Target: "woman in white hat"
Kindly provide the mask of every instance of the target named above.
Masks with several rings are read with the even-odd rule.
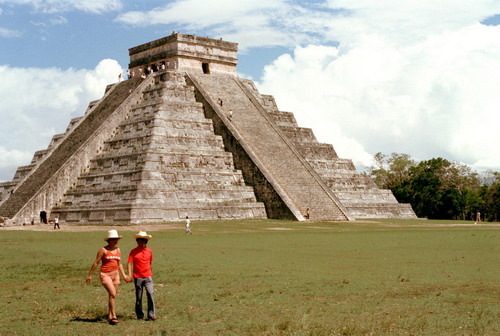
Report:
[[[119,322],[116,315],[116,297],[120,281],[119,271],[128,283],[128,279],[125,274],[123,266],[121,262],[121,254],[120,250],[117,246],[119,240],[123,236],[119,236],[116,230],[110,230],[104,239],[109,244],[99,249],[95,260],[86,279],[86,283],[90,283],[94,271],[99,263],[102,262],[100,273],[101,282],[103,286],[109,294],[108,301],[108,322],[111,324],[116,324]]]

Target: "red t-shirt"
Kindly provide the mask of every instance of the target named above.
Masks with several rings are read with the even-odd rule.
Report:
[[[140,248],[142,247],[135,247],[130,253],[128,258],[128,262],[133,264],[133,278],[144,278],[152,276],[151,262],[153,261],[152,252],[148,247]]]

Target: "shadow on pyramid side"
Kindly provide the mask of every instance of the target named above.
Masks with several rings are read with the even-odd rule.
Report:
[[[108,86],[103,98],[90,104],[85,116],[72,120],[65,133],[55,136],[46,150],[36,152],[30,165],[19,167],[13,181],[0,184],[1,197],[0,216],[12,218],[11,225],[20,225],[39,221],[40,211],[47,211],[52,219],[58,215],[62,223],[128,223],[133,224],[182,220],[187,216],[193,219],[281,218],[301,220],[352,220],[364,218],[416,218],[410,205],[398,203],[390,191],[378,189],[368,176],[357,173],[352,161],[339,158],[331,145],[318,143],[311,130],[298,126],[292,113],[279,111],[273,97],[260,94],[252,81],[240,79],[236,74],[237,44],[192,35],[175,34],[130,49],[130,79]]]

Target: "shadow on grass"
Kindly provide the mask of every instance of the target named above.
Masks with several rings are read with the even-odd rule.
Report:
[[[88,318],[80,317],[78,316],[71,319],[70,322],[80,322],[97,323],[106,322],[107,324],[107,315],[103,315],[105,316],[99,316],[92,318]]]
[[[107,317],[107,313],[106,315],[101,315],[91,318],[93,317],[83,317],[77,316],[71,319],[70,318],[70,322],[76,322],[95,323],[108,323]],[[123,321],[130,320],[130,316],[123,316],[119,315],[117,316],[119,321]]]

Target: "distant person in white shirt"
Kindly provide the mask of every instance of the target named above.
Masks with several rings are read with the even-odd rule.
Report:
[[[192,234],[190,227],[190,220],[188,216],[186,216],[186,225],[185,234]]]
[[[480,211],[477,211],[476,214],[475,219],[475,223],[473,224],[478,224],[476,223],[480,222],[481,218]]]

